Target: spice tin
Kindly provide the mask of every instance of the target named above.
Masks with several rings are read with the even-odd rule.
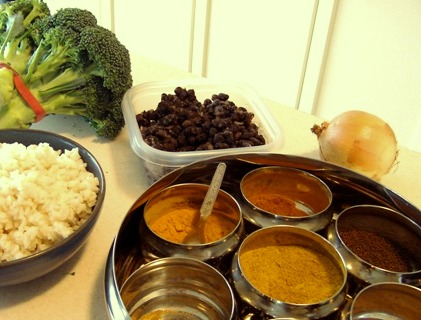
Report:
[[[145,204],[153,197],[165,189],[176,185],[194,183],[209,185],[218,163],[223,162],[228,164],[221,188],[239,202],[240,207],[244,209],[240,187],[240,183],[244,176],[255,169],[272,166],[285,167],[301,170],[315,176],[328,186],[332,194],[332,201],[330,208],[334,214],[329,226],[317,233],[332,245],[328,238],[330,227],[334,225],[339,214],[347,208],[362,205],[369,205],[385,207],[400,213],[417,226],[421,226],[421,211],[416,207],[395,193],[378,182],[339,166],[318,160],[295,156],[278,154],[258,153],[233,155],[207,159],[187,165],[170,173],[156,182],[143,193],[133,204],[124,219],[110,249],[105,270],[105,291],[106,303],[110,319],[130,319],[127,315],[127,307],[121,298],[120,291],[124,282],[140,267],[150,261],[150,257],[145,253],[143,245],[150,240],[150,236],[138,227],[144,222]],[[234,252],[230,252],[226,257],[216,268],[225,278],[233,290],[236,304],[237,316],[238,320],[251,320],[258,319],[267,320],[275,318],[269,312],[256,309],[242,299],[234,288],[233,279],[231,269]],[[354,276],[348,271],[347,280],[348,293],[345,301],[337,310],[322,319],[327,320],[338,320],[342,314],[349,307],[356,295],[363,287],[353,286],[352,280]],[[272,226],[264,228],[294,228],[308,232],[316,233],[301,227],[287,226]],[[420,284],[421,278],[420,274],[412,274],[414,282]],[[244,230],[247,237],[263,228],[256,227],[257,230]],[[306,319],[306,316],[286,316],[282,318]],[[241,247],[246,238],[242,237],[239,244]],[[367,219],[363,213],[359,220]]]
[[[409,285],[397,283],[384,282],[370,285],[360,291],[351,303],[349,310],[344,310],[340,319],[346,320],[367,319],[394,319],[417,320],[420,318],[421,303],[421,289]]]
[[[338,310],[345,300],[346,295],[347,271],[342,258],[332,245],[324,238],[313,232],[301,228],[289,226],[275,226],[260,229],[247,236],[234,257],[232,264],[232,276],[233,286],[243,301],[256,309],[274,317],[299,317],[309,319],[318,319],[329,315]]]
[[[301,227],[313,231],[319,231],[323,229],[328,225],[332,218],[333,213],[331,209],[332,198],[332,194],[328,186],[321,180],[312,174],[299,169],[275,166],[257,168],[247,173],[240,182],[240,187],[242,195],[241,201],[244,217],[255,226],[260,227],[264,227],[276,225],[289,225]]]
[[[374,283],[387,282],[405,283],[417,286],[421,286],[421,256],[418,251],[421,246],[421,228],[412,220],[395,210],[377,205],[358,205],[347,208],[341,212],[330,227],[328,233],[328,239],[341,254],[346,262],[349,273],[357,279],[356,285],[363,286]]]
[[[128,313],[132,319],[175,319],[198,320],[226,320],[233,319],[235,312],[235,302],[233,292],[226,279],[215,269],[207,264],[197,260],[188,258],[172,258],[159,259],[144,265],[134,272],[125,282],[120,291],[122,300],[127,307]]]
[[[220,189],[211,214],[207,219],[204,229],[204,237],[209,240],[203,244],[184,244],[183,240],[197,225],[200,215],[199,211],[208,189],[208,185],[195,183],[183,183],[166,188],[155,195],[146,203],[144,211],[144,223],[140,224],[140,233],[146,235],[143,245],[143,254],[150,260],[162,257],[175,256],[181,256],[195,258],[203,261],[207,261],[216,266],[220,265],[224,261],[232,257],[228,256],[235,251],[244,235],[244,230],[241,209],[237,201],[230,194]]]

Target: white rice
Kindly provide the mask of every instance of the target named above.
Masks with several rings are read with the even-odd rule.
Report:
[[[86,165],[81,158],[77,148],[63,152],[54,150],[47,142],[27,147],[18,143],[9,144],[0,142],[0,262],[18,259],[48,248],[58,241],[67,237],[79,227],[91,213],[93,207],[96,203],[99,186],[99,180],[91,173],[86,170]]]

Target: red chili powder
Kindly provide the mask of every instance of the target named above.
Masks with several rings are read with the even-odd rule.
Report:
[[[302,216],[307,216],[307,213],[297,208],[295,202],[289,198],[285,196],[279,194],[267,193],[259,194],[251,196],[249,200],[253,205],[271,213],[286,216],[293,216],[297,217]]]

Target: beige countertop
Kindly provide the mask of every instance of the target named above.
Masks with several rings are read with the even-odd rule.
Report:
[[[112,242],[126,213],[134,202],[149,185],[139,159],[131,149],[126,129],[113,141],[102,140],[96,137],[86,122],[78,117],[62,116],[48,116],[33,128],[56,132],[77,141],[91,151],[99,161],[105,174],[107,191],[100,218],[82,250],[69,261],[57,269],[41,278],[23,284],[0,288],[0,319],[9,319],[13,320],[28,319],[34,320],[41,319],[75,319],[79,320],[92,319],[107,319],[104,291],[104,270],[107,256]],[[318,158],[318,146],[316,138],[309,129],[316,123],[321,123],[321,119],[266,100],[268,106],[283,128],[285,139],[285,146],[276,152],[314,158]],[[421,198],[419,188],[421,184],[421,154],[402,148],[399,153],[398,163],[391,172],[382,178],[381,182],[421,209]],[[157,81],[193,77],[191,75],[146,59],[134,59],[133,66],[134,84],[150,81]]]

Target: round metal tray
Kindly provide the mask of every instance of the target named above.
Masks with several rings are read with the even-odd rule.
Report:
[[[364,176],[344,168],[322,161],[296,156],[277,154],[254,154],[229,155],[196,162],[171,172],[156,182],[137,199],[127,214],[111,247],[106,264],[105,281],[105,293],[108,312],[110,319],[130,319],[119,294],[120,288],[129,275],[145,262],[141,252],[142,235],[139,231],[139,224],[143,218],[143,207],[147,200],[164,188],[171,185],[188,182],[209,183],[216,167],[217,163],[222,161],[228,164],[222,188],[237,199],[241,197],[239,187],[240,180],[249,171],[262,166],[275,166],[292,167],[309,172],[323,180],[332,191],[334,216],[341,212],[346,207],[359,204],[373,204],[385,206],[399,211],[421,226],[421,211],[396,193],[377,182]],[[238,301],[239,310],[239,319],[262,319],[266,318],[260,314],[253,314],[254,311]],[[343,309],[328,318],[332,319],[346,319],[346,311],[347,303]]]

